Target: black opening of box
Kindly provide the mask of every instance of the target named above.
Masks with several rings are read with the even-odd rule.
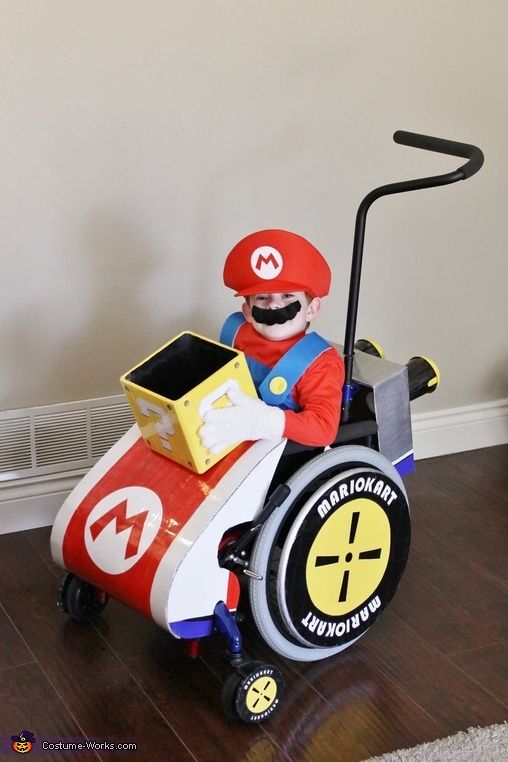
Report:
[[[206,340],[191,334],[182,334],[180,337],[158,352],[128,374],[125,378],[141,387],[173,400],[179,399],[237,356],[237,352],[231,349],[214,344]]]

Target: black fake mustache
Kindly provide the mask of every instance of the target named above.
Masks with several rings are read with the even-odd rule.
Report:
[[[255,306],[252,307],[252,316],[255,322],[271,326],[275,324],[281,325],[288,321],[292,320],[302,308],[301,302],[297,300],[282,308],[272,309],[265,309]]]

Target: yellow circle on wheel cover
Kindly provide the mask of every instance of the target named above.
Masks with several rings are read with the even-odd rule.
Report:
[[[391,535],[388,517],[380,505],[372,500],[364,498],[358,498],[347,503],[333,513],[324,522],[311,545],[306,564],[306,581],[308,593],[315,607],[328,616],[342,616],[352,611],[368,600],[380,583],[386,570],[389,558]]]
[[[259,714],[266,711],[271,707],[277,696],[277,684],[275,680],[267,674],[256,679],[249,687],[246,694],[245,701],[248,710],[253,714]]]

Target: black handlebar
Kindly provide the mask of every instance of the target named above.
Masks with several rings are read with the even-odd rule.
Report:
[[[475,146],[445,139],[439,138],[403,131],[395,131],[393,138],[396,143],[407,146],[459,157],[468,159],[468,162],[458,169],[463,173],[463,179],[467,179],[476,173],[482,167],[484,160],[484,156],[481,150]]]
[[[483,152],[475,146],[439,138],[403,131],[396,131],[393,137],[394,141],[399,144],[468,159],[466,163],[456,170],[440,175],[399,182],[382,186],[371,191],[362,201],[357,212],[353,249],[344,346],[345,378],[343,389],[343,406],[341,422],[349,422],[352,393],[352,379],[355,335],[366,220],[367,212],[374,201],[383,196],[445,185],[469,178],[482,167],[484,160]]]

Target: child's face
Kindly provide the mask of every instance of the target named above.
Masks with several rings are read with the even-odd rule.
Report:
[[[319,298],[310,299],[304,291],[299,291],[288,293],[264,293],[248,297],[241,308],[246,319],[260,335],[271,341],[278,341],[290,338],[305,331],[308,323],[312,321],[319,311],[320,305]],[[290,319],[281,324],[276,323],[272,325],[262,322],[257,322],[251,313],[254,307],[264,310],[275,310],[287,307],[287,306],[296,302],[300,302],[301,306],[300,310]]]

